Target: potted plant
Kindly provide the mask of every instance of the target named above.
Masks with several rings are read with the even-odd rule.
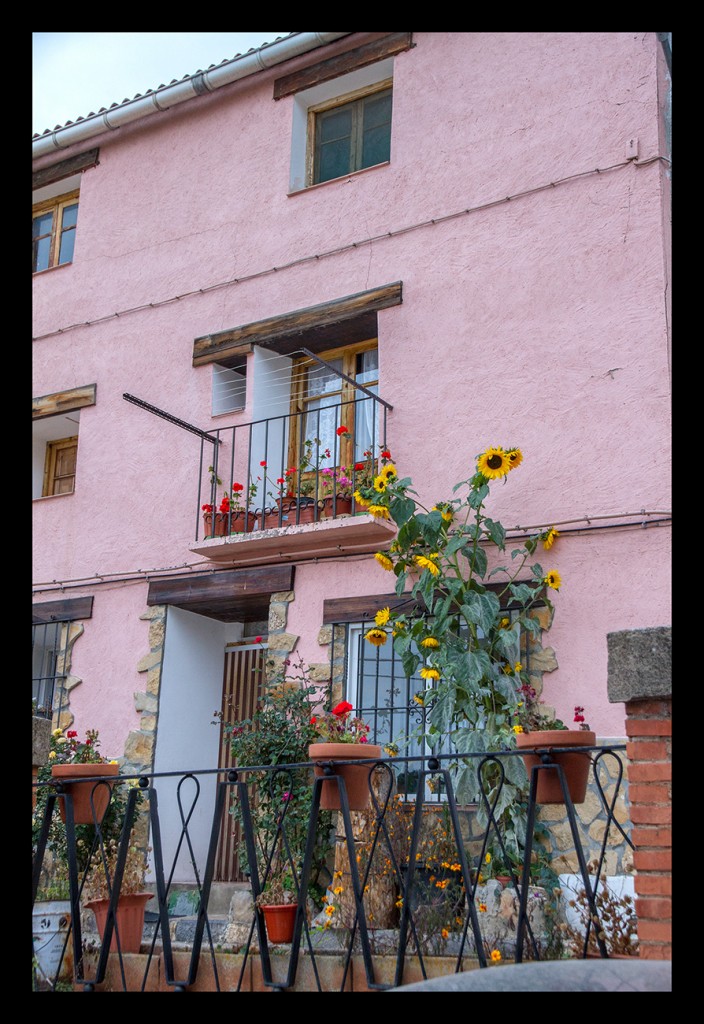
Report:
[[[537,770],[536,802],[543,804],[564,804],[564,797],[559,772],[544,766],[542,750],[550,759],[550,764],[560,764],[572,803],[579,804],[585,800],[591,763],[590,753],[573,751],[563,753],[555,752],[555,748],[594,747],[596,743],[596,736],[584,719],[584,707],[575,706],[574,721],[578,728],[569,730],[562,721],[536,708],[534,699],[528,693],[524,712],[518,715],[520,722],[514,727],[517,748],[526,752],[522,757],[530,780],[533,769]],[[532,688],[524,686],[524,692]]]
[[[223,723],[223,732],[229,742],[234,766],[267,765],[298,765],[302,767],[277,771],[271,768],[247,772],[246,779],[256,805],[254,821],[258,876],[265,880],[270,855],[280,846],[284,830],[293,865],[302,864],[306,847],[312,802],[312,773],[308,760],[309,746],[316,737],[315,726],[310,722],[315,713],[317,688],[310,682],[307,668],[299,658],[298,665],[270,678],[260,697],[257,710],[252,717]],[[326,810],[319,814],[307,896],[320,906],[327,886],[328,864],[333,848],[331,840],[332,817]],[[250,874],[253,866],[249,864],[245,844],[238,847],[239,863],[244,872]],[[235,821],[242,823],[242,803],[238,800],[233,802],[231,812]]]
[[[353,705],[347,701],[341,701],[329,712],[318,712],[310,719],[316,733],[316,740],[308,748],[309,758],[316,763],[314,770],[317,778],[329,778],[329,766],[334,763],[334,774],[344,778],[350,810],[364,810],[370,803],[369,777],[373,766],[369,764],[357,765],[343,762],[360,759],[372,760],[381,758],[381,746],[368,743],[369,726],[360,718],[352,715]],[[320,807],[330,810],[340,810],[340,787],[325,784],[322,788]]]
[[[240,533],[252,529],[255,521],[254,514],[243,504],[242,497],[244,490],[244,485],[238,482],[234,482],[230,491],[223,494],[220,504],[216,510],[213,504],[207,503],[202,506],[205,537],[226,536],[232,533]],[[252,484],[250,488],[250,503],[253,496],[252,491],[256,492],[256,485]]]
[[[292,868],[281,854],[281,849],[277,846],[275,854],[271,861],[262,890],[255,902],[257,908],[263,914],[269,942],[276,943],[289,943],[293,936],[298,906],[298,891]]]
[[[101,821],[109,804],[112,784],[109,780],[118,775],[119,767],[117,760],[110,760],[99,753],[100,740],[98,730],[87,730],[84,741],[79,740],[77,730],[68,730],[65,735],[61,729],[55,729],[52,735],[53,743],[49,755],[51,762],[51,776],[62,783],[62,787],[73,800],[74,824],[90,824]],[[60,795],[58,803],[62,820],[66,820],[66,796]]]
[[[145,889],[145,880],[149,848],[145,851],[132,841],[128,848],[115,914],[115,924],[110,947],[110,952],[139,953],[142,941],[146,904],[153,894]],[[84,906],[93,911],[101,939],[104,939],[113,890],[113,884],[119,849],[118,841],[112,838],[94,852],[83,890]]]
[[[324,517],[334,517],[345,514],[350,514],[352,510],[352,480],[348,477],[346,466],[342,465],[338,467],[326,467],[321,470],[321,489],[324,501],[324,508],[323,513]]]

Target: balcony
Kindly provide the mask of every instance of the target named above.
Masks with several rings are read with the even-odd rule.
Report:
[[[395,535],[395,524],[366,512],[367,505],[356,498],[360,488],[371,486],[388,454],[386,438],[386,403],[370,392],[363,391],[352,400],[207,432],[201,441],[195,541],[189,547],[190,552],[217,562],[240,566],[262,565],[278,559],[296,560],[373,552],[388,548]]]

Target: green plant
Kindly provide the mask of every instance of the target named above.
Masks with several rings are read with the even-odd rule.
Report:
[[[308,747],[317,737],[311,719],[315,714],[317,689],[309,681],[307,669],[299,659],[297,676],[280,675],[262,692],[257,710],[252,717],[223,724],[223,730],[229,741],[234,764],[240,768],[270,767],[242,773],[251,795],[258,874],[263,881],[269,858],[283,857],[288,868],[292,863],[297,871],[305,852],[311,808],[313,773],[308,763]],[[332,818],[330,812],[320,811],[312,860],[310,894],[318,901],[325,890],[325,880],[329,875],[328,862],[332,849],[331,836]],[[250,871],[245,843],[237,851],[243,871]],[[242,822],[242,808],[238,800],[234,798],[231,812],[237,821]],[[276,765],[302,765],[276,771]]]
[[[408,676],[418,673],[426,686],[415,697],[424,710],[423,721],[410,738],[445,752],[448,741],[458,756],[451,768],[455,792],[460,802],[476,802],[484,790],[508,846],[520,852],[525,844],[527,777],[520,758],[485,762],[480,785],[474,760],[461,755],[486,754],[514,748],[520,713],[525,701],[520,687],[531,682],[521,663],[522,644],[541,633],[534,609],[542,605],[554,610],[547,593],[561,587],[560,573],[530,562],[541,539],[547,550],[555,540],[553,529],[528,537],[510,552],[511,563],[503,559],[507,543],[506,529],[485,511],[491,484],[513,472],[524,460],[519,448],[490,447],[476,457],[475,473],[453,487],[453,497],[426,507],[418,499],[410,478],[399,478],[395,464],[386,462],[368,487],[359,490],[370,514],[395,521],[399,531],[388,552],[378,552],[375,557],[382,568],[396,575],[396,594],[413,596],[425,612],[414,617],[384,607],[377,612],[374,626],[365,633],[366,640],[379,647],[391,639]],[[486,824],[487,815],[483,800],[479,810],[480,823]]]
[[[80,742],[76,731],[70,730],[65,733],[58,728],[52,731],[47,763],[38,767],[36,801],[32,816],[32,848],[35,855],[46,810],[48,796],[52,793],[52,765],[70,763],[105,763],[110,760],[99,753],[100,740],[97,730],[88,730],[84,741]],[[45,888],[67,878],[68,860],[68,844],[66,827],[60,818],[57,799],[50,823],[40,885]],[[124,786],[117,784],[112,786],[110,800],[100,826],[100,832],[105,842],[120,836],[127,806],[127,793]],[[75,826],[76,842],[76,858],[79,872],[85,872],[97,842],[97,830],[93,824]],[[141,798],[141,792],[137,797],[138,805]]]

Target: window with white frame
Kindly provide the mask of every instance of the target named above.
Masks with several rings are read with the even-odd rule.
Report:
[[[74,493],[77,467],[80,416],[82,408],[95,404],[97,386],[93,384],[43,396],[33,400],[32,447],[32,499]]]
[[[388,58],[296,93],[294,97],[289,191],[293,192],[367,168],[389,162],[391,153],[392,97],[393,91],[393,58]]]

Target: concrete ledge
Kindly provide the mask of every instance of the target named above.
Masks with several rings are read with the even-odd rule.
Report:
[[[387,990],[393,992],[427,992],[503,991],[522,992],[599,991],[672,992],[672,962],[630,957],[626,959],[594,959],[566,961],[547,961],[493,966],[485,969],[447,975]]]
[[[633,700],[640,700],[672,698],[671,626],[636,630],[628,630],[607,634],[608,662],[608,676],[607,680],[608,698],[611,703],[626,703]]]

